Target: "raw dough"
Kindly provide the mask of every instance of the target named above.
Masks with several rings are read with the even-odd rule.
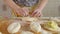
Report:
[[[21,23],[20,25],[19,21],[17,21],[13,22],[13,23],[9,25],[7,29],[9,33],[14,33],[18,32],[21,27]]]
[[[33,21],[30,25],[31,30],[35,32],[40,32],[41,31],[41,27],[39,23],[34,22]]]
[[[25,17],[21,19],[24,21],[37,21],[39,19],[35,18],[29,17]]]
[[[0,32],[0,34],[2,34],[2,32]]]

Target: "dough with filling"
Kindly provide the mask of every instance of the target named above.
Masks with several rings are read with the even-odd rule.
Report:
[[[39,23],[36,22],[32,22],[30,25],[31,30],[38,33],[39,32],[41,31],[41,27]]]
[[[20,25],[19,21],[16,21],[14,22],[8,26],[7,31],[10,33],[15,33],[19,31],[21,27],[21,23]]]
[[[0,34],[2,34],[2,32],[0,32]]]

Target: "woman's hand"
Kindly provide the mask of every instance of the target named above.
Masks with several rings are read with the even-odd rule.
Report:
[[[29,9],[26,7],[21,8],[26,12],[26,16],[30,15],[29,14]]]
[[[14,10],[14,14],[15,13],[20,16],[27,16],[28,14],[28,9],[26,8],[22,8],[16,4],[13,0],[4,0],[6,4]]]
[[[37,10],[34,10],[31,16],[34,17],[40,17],[41,15],[41,11],[39,9],[35,9]]]
[[[29,10],[25,7],[21,8],[17,7],[15,10],[16,13],[21,16],[28,16],[28,14]]]
[[[38,10],[35,10],[32,14],[32,16],[36,17],[40,17],[41,16],[41,12],[45,6],[47,4],[48,0],[41,0],[38,5],[36,9]]]

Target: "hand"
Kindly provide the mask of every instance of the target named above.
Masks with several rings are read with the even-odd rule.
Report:
[[[18,6],[15,10],[16,13],[21,16],[27,16],[29,11],[28,9],[24,7],[25,8],[18,8]]]
[[[26,7],[21,8],[25,11],[27,16],[29,15],[29,9]]]
[[[35,17],[40,17],[41,15],[41,11],[39,9],[35,9],[37,10],[33,11],[32,15],[30,16]]]

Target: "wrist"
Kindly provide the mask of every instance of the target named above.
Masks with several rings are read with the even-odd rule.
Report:
[[[37,10],[42,11],[42,8],[38,7]]]
[[[15,5],[11,8],[14,10],[21,10],[21,7],[17,5]]]
[[[13,10],[14,9],[22,9],[18,6],[14,6]]]

